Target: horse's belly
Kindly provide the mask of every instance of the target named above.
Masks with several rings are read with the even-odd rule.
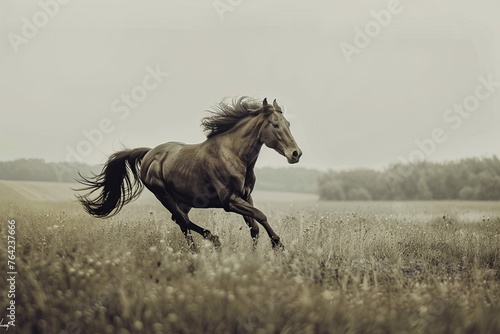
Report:
[[[222,204],[220,200],[218,195],[213,186],[207,183],[202,183],[195,185],[191,182],[187,182],[186,184],[183,184],[179,187],[174,186],[173,189],[170,189],[175,197],[181,202],[186,205],[190,207],[199,208],[221,208]],[[191,187],[189,187],[188,183],[191,183]]]

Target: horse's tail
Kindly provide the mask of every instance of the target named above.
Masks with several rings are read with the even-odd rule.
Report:
[[[134,149],[129,149],[117,152],[110,156],[101,173],[92,177],[88,178],[79,174],[81,178],[78,182],[85,186],[76,191],[89,191],[88,193],[76,196],[88,213],[93,216],[101,218],[112,216],[118,213],[124,205],[136,199],[140,194],[144,187],[139,174],[140,164],[143,158],[150,150],[150,148],[138,148]],[[96,192],[100,192],[98,196],[92,199],[91,197]]]

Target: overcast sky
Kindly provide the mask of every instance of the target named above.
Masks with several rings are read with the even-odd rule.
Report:
[[[56,9],[55,0],[28,1],[20,0],[2,0],[0,6],[0,160],[23,158],[42,158],[48,161],[64,161],[79,158],[91,164],[104,162],[108,155],[122,147],[154,146],[167,141],[199,142],[205,139],[199,124],[205,110],[225,97],[244,95],[278,100],[292,124],[292,131],[304,154],[299,166],[317,168],[383,167],[401,160],[418,157],[438,161],[474,156],[500,155],[500,25],[498,0],[471,1],[467,0],[400,0],[347,1],[247,0],[194,1],[66,0]],[[287,166],[286,159],[265,148],[257,166]],[[50,16],[43,12],[40,3],[53,3],[47,6]],[[372,36],[359,36],[366,28]],[[371,11],[379,13],[378,24]],[[127,102],[123,96],[135,95]]]

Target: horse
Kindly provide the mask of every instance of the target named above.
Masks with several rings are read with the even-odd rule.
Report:
[[[265,214],[253,205],[252,193],[256,180],[254,168],[263,144],[287,158],[289,164],[298,163],[302,153],[290,131],[290,124],[283,114],[283,110],[274,99],[272,106],[266,98],[262,101],[247,97],[240,97],[228,102],[223,101],[213,107],[203,119],[201,124],[206,135],[206,141],[196,144],[187,144],[179,142],[167,142],[152,149],[144,147],[119,151],[109,157],[100,174],[86,177],[81,174],[78,182],[84,186],[76,192],[89,191],[85,194],[76,196],[88,214],[100,218],[110,217],[117,214],[123,206],[137,198],[146,186],[171,214],[171,219],[179,226],[191,249],[196,250],[191,231],[198,233],[204,238],[212,242],[216,249],[220,247],[219,237],[191,221],[187,215],[192,208],[219,208],[242,215],[249,228],[254,247],[257,243],[259,235],[259,227],[256,222],[263,226],[269,236],[273,248],[285,249],[279,236],[272,228]]]

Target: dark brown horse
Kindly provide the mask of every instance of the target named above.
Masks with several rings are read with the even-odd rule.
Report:
[[[297,163],[302,154],[290,131],[290,124],[283,115],[282,110],[275,100],[271,106],[266,99],[261,102],[248,97],[241,97],[230,104],[222,102],[201,121],[208,138],[203,143],[190,145],[177,142],[168,142],[152,149],[141,148],[119,151],[110,156],[101,173],[91,178],[82,177],[79,182],[86,186],[78,191],[89,191],[86,195],[76,195],[88,213],[93,216],[102,218],[114,215],[126,204],[137,198],[145,185],[172,214],[172,220],[179,225],[191,248],[195,248],[190,231],[194,231],[211,241],[216,247],[220,245],[219,238],[215,235],[192,222],[187,215],[192,208],[219,208],[242,215],[250,230],[252,239],[257,242],[259,228],[256,221],[264,227],[271,240],[273,247],[283,248],[280,238],[272,229],[265,214],[253,206],[251,194],[256,180],[254,172],[254,168],[263,143],[287,158],[290,164]]]

